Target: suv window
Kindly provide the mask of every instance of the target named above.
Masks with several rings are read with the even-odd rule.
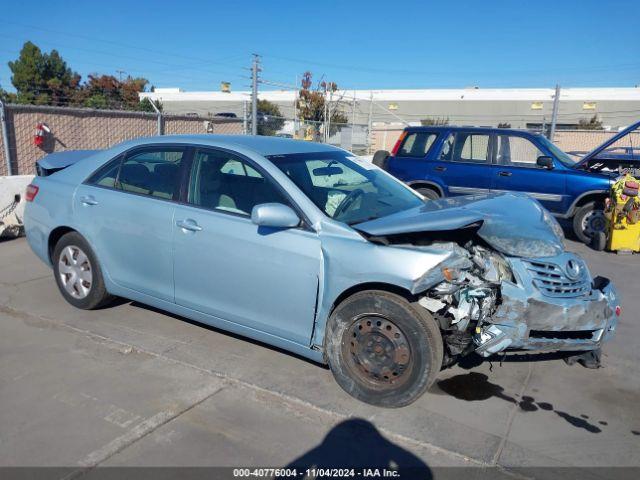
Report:
[[[462,162],[468,162],[487,163],[489,159],[489,143],[490,135],[486,134],[479,134],[463,132],[450,133],[443,145],[439,160]]]
[[[497,149],[496,162],[500,165],[511,165],[529,167],[537,167],[536,161],[538,157],[545,154],[537,148],[533,142],[526,138],[518,136],[508,135],[498,135],[497,140]]]
[[[172,199],[178,190],[181,162],[184,156],[184,149],[160,147],[156,149],[147,149],[138,153],[133,153],[125,158],[120,168],[115,188],[130,192],[166,199]]]
[[[414,133],[409,133],[406,137],[401,147],[396,154],[397,157],[425,157],[430,148],[433,144],[437,136],[437,133],[427,132],[416,132]]]
[[[220,210],[248,216],[255,205],[274,202],[288,204],[287,200],[276,186],[248,163],[239,157],[227,152],[211,150],[197,150],[194,156],[188,196],[188,202],[194,205],[215,210]]]

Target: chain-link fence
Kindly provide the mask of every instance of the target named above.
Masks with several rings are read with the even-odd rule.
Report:
[[[28,105],[4,105],[7,139],[1,134],[0,152],[2,156],[0,164],[0,176],[10,174],[32,174],[35,170],[35,162],[48,153],[65,150],[104,149],[123,141],[141,137],[163,134],[203,134],[208,133],[231,134],[243,134],[242,121],[238,119],[214,118],[172,115],[141,112],[115,111]],[[44,125],[48,131],[44,131],[41,145],[36,145],[34,141],[38,125]],[[7,150],[4,143],[8,139]]]
[[[357,154],[363,154],[367,152],[369,147],[369,125],[345,123],[327,123],[320,121],[308,120],[262,114],[258,114],[258,134],[262,135],[296,139],[300,140],[330,144],[353,152]],[[251,121],[247,121],[247,128],[250,132]]]

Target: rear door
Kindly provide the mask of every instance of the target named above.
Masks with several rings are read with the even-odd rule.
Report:
[[[119,285],[154,297],[173,302],[173,272],[172,251],[173,217],[183,167],[185,166],[186,151],[183,147],[157,146],[132,150],[115,159],[96,172],[83,184],[78,187],[74,199],[74,210],[81,232],[89,241],[110,278]]]
[[[491,187],[491,134],[482,132],[457,130],[449,133],[442,143],[441,149],[431,164],[434,176],[438,176],[447,187],[448,195],[452,196],[485,193],[489,192]]]
[[[433,173],[432,167],[426,158],[429,151],[434,144],[437,138],[437,132],[421,131],[409,131],[405,137],[395,156],[389,158],[388,172],[405,182],[411,183],[417,180],[429,180]]]
[[[568,207],[568,200],[565,194],[566,184],[566,177],[565,170],[561,168],[549,169],[537,166],[537,158],[547,154],[542,151],[526,136],[511,134],[496,134],[495,147],[495,165],[493,169],[492,189],[496,191],[507,191],[522,192],[538,200],[548,209],[553,212],[564,212]]]

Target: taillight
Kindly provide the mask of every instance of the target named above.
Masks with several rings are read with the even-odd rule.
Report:
[[[407,131],[403,131],[400,135],[391,152],[391,155],[394,156],[396,155],[400,147],[404,140],[407,135]]]
[[[28,202],[32,202],[35,198],[38,193],[39,189],[39,187],[35,185],[31,184],[30,184],[26,187],[25,200]]]

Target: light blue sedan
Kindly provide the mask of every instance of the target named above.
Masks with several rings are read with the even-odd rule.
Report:
[[[583,260],[565,251],[559,224],[535,201],[519,195],[477,196],[429,201],[372,164],[336,147],[271,137],[201,135],[154,137],[127,142],[103,151],[59,152],[38,161],[38,175],[28,188],[25,227],[29,245],[42,260],[52,266],[60,292],[69,303],[84,310],[102,307],[117,295],[274,345],[329,365],[340,387],[363,401],[391,408],[409,404],[425,391],[440,371],[471,351],[486,356],[507,350],[580,351],[594,359],[602,342],[613,334],[620,309],[614,288],[606,278],[592,278]]]

